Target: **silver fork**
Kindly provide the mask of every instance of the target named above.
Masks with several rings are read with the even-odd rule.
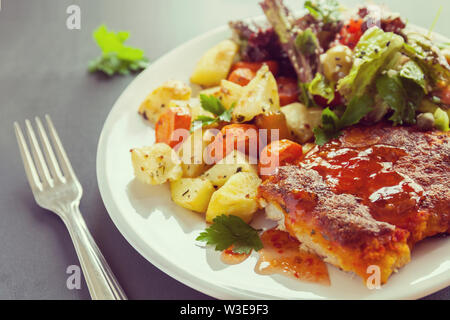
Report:
[[[50,118],[47,114],[46,119],[50,136],[53,143],[54,150],[40,119],[36,117],[36,124],[45,155],[45,159],[30,121],[26,119],[26,129],[31,149],[31,155],[19,123],[14,123],[15,131],[27,177],[35,199],[38,205],[57,214],[64,222],[69,232],[77,253],[86,281],[92,299],[109,300],[127,300],[126,296],[90,233],[84,220],[79,210],[79,205],[82,194],[82,188],[76,176],[58,135]]]

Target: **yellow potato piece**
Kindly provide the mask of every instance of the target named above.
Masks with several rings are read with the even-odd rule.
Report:
[[[304,105],[300,103],[293,103],[280,109],[285,115],[288,128],[295,140],[301,143],[306,143],[314,136],[313,129],[317,127],[321,124],[322,120],[322,109],[317,107],[311,107],[309,108]]]
[[[184,178],[170,183],[172,200],[178,205],[184,208],[197,212],[201,213],[205,213],[212,195],[215,190],[212,184],[209,180],[198,178]]]
[[[148,119],[151,123],[156,123],[161,113],[165,111],[169,106],[170,102],[173,100],[189,100],[191,96],[192,90],[189,86],[180,81],[171,80],[166,82],[162,85],[150,93],[140,106],[138,111],[144,118]]]
[[[241,172],[249,172],[257,174],[257,166],[254,164],[250,164],[248,157],[247,157],[239,151],[235,150],[203,174],[202,178],[203,177],[211,181],[215,187],[221,187],[235,174]]]
[[[158,143],[148,147],[131,149],[131,158],[136,178],[144,183],[152,185],[159,185],[169,181],[181,179],[183,172],[179,158],[175,151],[167,145],[162,143]]]
[[[255,173],[247,172],[241,172],[232,176],[225,184],[225,185],[213,194],[206,213],[206,221],[211,223],[215,217],[225,214],[228,215],[234,215],[239,217],[248,223],[252,220],[254,213],[258,210],[257,193],[258,186],[261,184],[261,179]]]
[[[224,40],[214,47],[208,50],[200,60],[197,65],[191,77],[191,82],[197,84],[210,87],[220,85],[221,80],[226,79],[231,68],[233,62],[238,51],[239,47],[236,43],[230,40]]]
[[[233,112],[233,120],[240,123],[249,121],[260,114],[280,111],[280,104],[277,83],[273,75],[269,70],[268,66],[265,63],[258,72],[253,80],[251,80],[249,84],[243,88],[241,96]]]

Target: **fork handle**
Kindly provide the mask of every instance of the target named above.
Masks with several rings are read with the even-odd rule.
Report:
[[[62,215],[64,221],[69,232],[79,259],[84,276],[91,296],[93,300],[128,300],[124,292],[90,233],[77,205],[69,209],[68,214]]]

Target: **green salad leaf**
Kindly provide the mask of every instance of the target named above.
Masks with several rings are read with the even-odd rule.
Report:
[[[146,68],[149,64],[148,60],[144,55],[143,50],[125,45],[124,43],[129,37],[129,33],[124,31],[115,32],[113,31],[109,31],[105,25],[102,25],[93,32],[93,37],[96,42],[102,51],[102,55],[89,63],[88,70],[91,72],[101,71],[111,76],[117,73],[122,74],[128,74],[132,71],[137,71]]]
[[[326,99],[327,103],[331,103],[335,98],[335,91],[334,84],[330,83],[327,82],[325,78],[321,73],[317,73],[315,77],[312,82],[308,85],[308,90],[311,96],[313,96],[317,95],[322,97]]]
[[[374,99],[368,95],[364,95],[361,97],[354,97],[349,103],[341,117],[340,117],[333,111],[329,108],[325,109],[322,114],[322,126],[314,129],[315,143],[319,145],[322,145],[331,140],[340,136],[341,134],[341,130],[345,128],[356,124],[373,110]]]
[[[408,37],[408,42],[403,47],[403,52],[409,57],[417,63],[424,72],[430,83],[434,85],[441,81],[446,82],[450,82],[450,67],[444,56],[437,46],[434,45],[432,41],[423,35],[418,33],[411,33],[407,35]]]
[[[349,100],[355,97],[360,97],[365,94],[368,89],[374,82],[377,76],[384,66],[389,63],[392,57],[399,52],[405,42],[402,37],[391,32],[385,32],[377,27],[372,27],[364,33],[357,45],[354,52],[355,61],[349,74],[338,82],[338,91]]]
[[[324,24],[331,23],[335,22],[340,20],[340,3],[336,0],[314,0],[312,1],[305,1],[304,6],[315,19],[323,21]]]
[[[402,67],[399,74],[401,78],[409,79],[413,81],[417,84],[427,93],[427,87],[426,78],[424,73],[421,68],[415,61],[411,60],[402,66]]]
[[[238,217],[233,215],[222,215],[214,218],[212,225],[199,235],[196,240],[199,241],[205,242],[209,245],[214,245],[216,251],[222,251],[227,249],[233,245],[233,252],[240,254],[249,254],[253,248],[257,251],[263,248],[263,246],[257,230],[253,228]]]
[[[423,89],[413,81],[407,79],[403,79],[398,75],[392,76],[392,77],[386,74],[379,77],[376,82],[376,87],[379,95],[389,106],[394,112],[389,120],[393,121],[394,125],[411,124],[415,124],[416,120],[416,111],[424,95]]]

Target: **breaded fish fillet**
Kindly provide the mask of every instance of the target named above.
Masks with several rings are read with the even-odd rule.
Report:
[[[281,213],[282,227],[311,250],[322,256],[329,262],[346,271],[352,271],[366,279],[370,274],[366,269],[372,265],[380,266],[381,282],[385,282],[393,272],[410,261],[410,251],[414,244],[427,237],[442,233],[448,233],[450,229],[450,134],[440,132],[422,132],[413,128],[379,125],[374,127],[355,127],[347,130],[340,138],[312,150],[295,164],[280,168],[260,186],[259,195],[268,206],[266,210],[269,216],[277,216],[276,212]]]

